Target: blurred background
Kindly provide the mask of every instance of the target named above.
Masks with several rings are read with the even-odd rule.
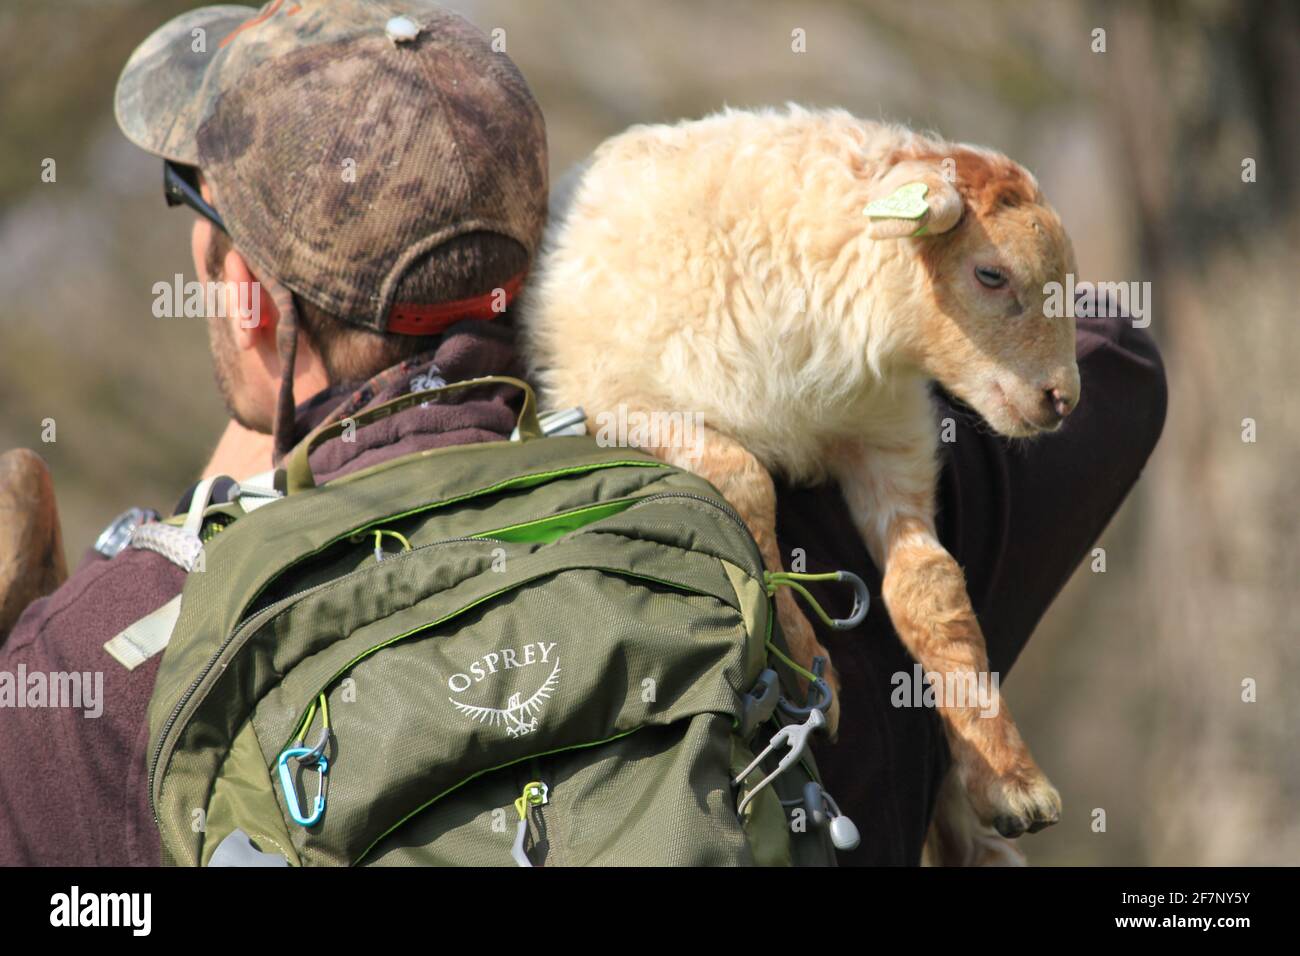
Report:
[[[633,123],[694,117],[721,107],[799,102],[901,121],[1003,150],[1033,170],[1073,236],[1083,280],[1152,282],[1152,331],[1162,347],[1171,386],[1167,428],[1144,477],[1104,536],[1105,573],[1082,567],[1040,627],[1006,689],[1021,728],[1065,800],[1064,822],[1023,842],[1037,864],[1300,864],[1300,544],[1300,400],[1291,379],[1300,350],[1295,285],[1300,235],[1300,4],[1262,0],[1189,0],[1185,2],[936,2],[653,0],[477,0],[447,3],[488,31],[497,29],[538,96],[548,120],[553,180],[605,137]],[[113,84],[131,49],[163,21],[196,4],[171,0],[5,0],[0,9],[0,448],[31,446],[50,462],[61,508],[65,545],[73,564],[111,517],[132,504],[168,510],[204,463],[223,424],[201,320],[153,318],[153,283],[194,277],[188,249],[190,215],[163,207],[159,163],[128,144],[112,121]],[[56,442],[41,442],[45,419],[56,421]],[[55,160],[56,181],[41,181],[46,159]],[[1242,701],[1247,679],[1255,681],[1256,702]],[[1097,808],[1105,810],[1105,832],[1093,831]]]

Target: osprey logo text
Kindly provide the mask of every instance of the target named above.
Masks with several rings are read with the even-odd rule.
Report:
[[[549,676],[526,700],[522,692],[516,692],[510,696],[504,708],[499,708],[470,704],[449,696],[449,700],[461,714],[491,726],[504,726],[509,737],[524,736],[537,730],[544,702],[550,698],[557,687],[560,664],[558,655],[551,657],[557,643],[537,642],[516,650],[509,648],[487,654],[472,663],[466,671],[454,674],[448,680],[449,689],[455,693],[461,693],[502,671],[530,667],[536,664],[552,664]]]

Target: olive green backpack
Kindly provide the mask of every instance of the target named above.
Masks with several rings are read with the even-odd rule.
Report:
[[[512,379],[480,379],[398,399],[355,418],[358,426],[453,390],[491,382],[516,384],[526,391],[517,440],[457,446],[408,455],[315,487],[307,454],[344,427],[335,423],[304,440],[277,475],[279,492],[247,490],[218,505],[201,496],[182,530],[199,540],[150,703],[149,787],[166,863],[185,865],[656,865],[826,864],[856,836],[823,791],[803,738],[822,721],[820,709],[788,705],[800,693],[771,609],[771,581],[743,524],[708,482],[634,450],[602,447],[586,436],[544,437],[527,386]]]

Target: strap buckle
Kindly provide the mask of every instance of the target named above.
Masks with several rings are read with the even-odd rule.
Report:
[[[780,696],[779,677],[774,669],[766,668],[759,674],[754,687],[742,697],[741,708],[740,732],[742,739],[747,741],[756,731],[760,725],[771,717],[775,710]]]

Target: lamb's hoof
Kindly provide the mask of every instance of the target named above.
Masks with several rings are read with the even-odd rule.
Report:
[[[1044,775],[1039,775],[1025,779],[1012,778],[997,781],[991,786],[994,810],[989,821],[1001,836],[1008,838],[1016,838],[1027,832],[1034,833],[1060,821],[1062,799]]]

